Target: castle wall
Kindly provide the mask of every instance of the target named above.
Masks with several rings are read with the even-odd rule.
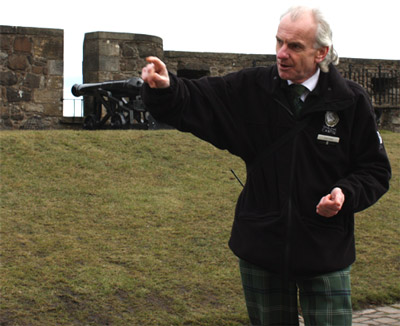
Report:
[[[183,52],[181,51],[164,51],[164,59],[169,71],[180,76],[191,78],[191,72],[193,77],[210,76],[222,76],[232,72],[238,71],[242,69],[257,66],[267,66],[275,63],[275,55],[251,54],[216,53]]]
[[[154,55],[163,58],[163,43],[161,38],[154,36],[138,34],[103,32],[85,33],[83,49],[83,82],[87,83],[127,79],[133,76],[139,76],[143,64],[147,56]]]
[[[39,129],[58,128],[63,115],[63,57],[64,35],[63,30],[52,29],[0,26],[0,110],[0,129]]]
[[[143,65],[147,56],[154,55],[163,58],[163,46],[162,39],[158,37],[147,35],[123,33],[99,32],[95,32],[85,34],[83,49],[83,83],[93,83],[117,80],[123,80],[139,76]],[[93,113],[94,108],[93,97],[84,97],[84,115],[86,116]]]
[[[1,47],[0,52],[1,73],[0,84],[0,129],[37,129],[66,127],[59,124],[62,119],[63,75],[63,30],[0,26]],[[84,83],[93,83],[139,77],[147,56],[154,55],[162,59],[170,71],[182,77],[197,78],[204,76],[220,76],[245,68],[259,66],[266,66],[276,63],[275,55],[255,54],[212,53],[174,51],[164,51],[162,39],[156,36],[127,33],[93,32],[86,33],[83,46],[83,61],[82,70]],[[354,80],[363,86],[371,96],[374,107],[382,114],[382,127],[389,130],[400,131],[400,102],[399,82],[400,60],[363,59],[341,58],[338,69],[345,77]],[[91,113],[91,98],[86,98],[84,113],[85,117]]]

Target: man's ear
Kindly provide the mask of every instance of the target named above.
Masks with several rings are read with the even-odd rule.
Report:
[[[316,59],[316,63],[318,63],[322,62],[325,58],[329,51],[329,46],[326,46],[322,47],[317,50]]]

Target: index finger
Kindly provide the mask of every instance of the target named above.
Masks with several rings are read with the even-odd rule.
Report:
[[[154,64],[155,70],[158,71],[164,68],[165,66],[165,65],[158,57],[152,56],[148,56],[150,57],[146,57],[146,61],[149,63],[150,63]]]

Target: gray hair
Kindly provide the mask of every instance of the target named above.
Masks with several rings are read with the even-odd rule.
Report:
[[[290,14],[290,16],[293,21],[306,12],[311,11],[317,25],[314,48],[317,49],[327,46],[329,47],[328,53],[323,61],[319,63],[320,69],[324,72],[329,72],[329,64],[337,65],[339,62],[339,58],[337,53],[333,46],[332,37],[332,32],[330,26],[319,9],[313,8],[311,9],[306,7],[300,6],[291,8],[281,16],[281,19],[288,14]]]

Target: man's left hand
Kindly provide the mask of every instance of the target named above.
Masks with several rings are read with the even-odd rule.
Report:
[[[341,209],[343,205],[345,198],[344,194],[340,188],[334,188],[331,193],[321,198],[320,202],[317,206],[316,211],[319,215],[329,218],[335,216]]]

